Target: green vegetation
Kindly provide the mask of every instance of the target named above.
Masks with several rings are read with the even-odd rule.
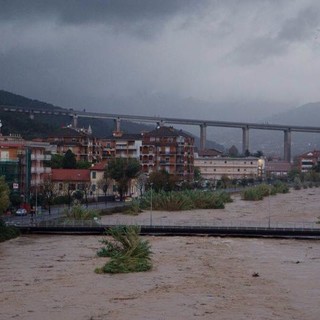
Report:
[[[9,197],[10,193],[9,187],[8,186],[5,180],[5,178],[4,176],[0,176],[0,215],[7,209],[10,203]]]
[[[95,273],[118,273],[141,272],[150,270],[152,268],[151,255],[151,248],[149,241],[140,239],[140,227],[136,226],[119,226],[117,227],[111,228],[105,233],[113,238],[111,240],[105,239],[101,241],[105,246],[98,251],[97,255],[101,257],[110,257],[111,259],[101,268],[96,268]]]
[[[100,217],[97,211],[90,209],[84,207],[80,205],[74,205],[69,209],[65,209],[64,211],[65,217],[66,215],[67,220],[93,220]]]
[[[163,170],[160,170],[162,171],[157,171],[150,173],[147,185],[148,185],[149,190],[152,187],[156,192],[163,191],[171,191],[177,188],[177,184],[179,181],[177,177],[177,176],[171,174],[171,176],[167,171]]]
[[[76,159],[76,155],[69,149],[64,155],[63,159],[62,160],[62,165],[63,169],[76,169],[76,163],[77,165]]]
[[[137,177],[140,170],[140,164],[137,159],[129,158],[114,158],[109,161],[104,175],[106,179],[110,178],[115,180],[117,185],[117,189],[119,193],[121,202],[123,199],[123,195],[127,192],[129,183],[133,178]]]
[[[13,227],[6,226],[3,220],[0,219],[0,242],[2,242],[19,236],[19,230]]]
[[[241,196],[243,200],[254,201],[262,200],[264,197],[277,194],[278,193],[288,193],[289,189],[287,185],[281,182],[276,182],[274,185],[270,186],[266,184],[261,184],[257,186],[246,188],[241,194]]]
[[[217,209],[224,208],[225,203],[233,201],[232,200],[229,194],[225,192],[214,192],[194,190],[174,191],[167,192],[161,191],[155,192],[154,190],[150,190],[144,194],[140,201],[140,209],[150,209],[152,204],[153,210],[179,211],[183,210],[202,209]],[[137,208],[137,202],[133,204]],[[134,211],[136,212],[139,210],[136,208]]]

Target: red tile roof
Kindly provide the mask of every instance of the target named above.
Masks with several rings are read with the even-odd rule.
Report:
[[[102,162],[97,163],[93,165],[90,169],[91,170],[100,171],[104,171],[106,167],[107,163],[106,161],[102,161]]]
[[[52,181],[65,181],[72,182],[70,181],[79,182],[89,182],[90,180],[90,170],[88,169],[52,169],[51,173],[51,177]]]

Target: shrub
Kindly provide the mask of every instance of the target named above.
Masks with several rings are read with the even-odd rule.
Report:
[[[94,271],[97,273],[117,273],[140,272],[150,270],[152,267],[151,258],[151,247],[148,241],[140,239],[140,227],[136,226],[117,226],[119,227],[110,228],[106,234],[111,236],[113,240],[103,240],[105,247],[101,248],[97,253],[98,256],[106,256],[111,258],[102,268],[98,268]]]
[[[289,192],[289,188],[287,184],[280,181],[278,181],[274,184],[272,189],[275,188],[276,193],[287,193]]]
[[[300,190],[302,186],[302,183],[299,177],[295,177],[293,183],[293,188],[296,190]]]
[[[156,192],[152,192],[152,207],[154,210],[158,210],[177,211],[181,210],[204,209],[213,209],[224,208],[224,204],[232,201],[232,200],[229,194],[225,192],[215,192],[195,190],[185,190],[183,191],[178,191],[166,192],[162,191]],[[145,193],[140,202],[140,207],[143,209],[147,209],[151,208],[151,191]]]
[[[286,184],[279,181],[274,184],[274,185],[270,186],[266,184],[262,184],[257,186],[245,189],[241,194],[242,199],[245,200],[253,201],[262,200],[264,197],[277,194],[278,193],[287,193],[289,192],[289,188]]]
[[[125,207],[124,209],[124,213],[127,214],[133,215],[137,215],[143,211],[140,208],[140,201],[136,199],[134,199],[130,204],[130,205]]]
[[[263,198],[263,196],[261,192],[255,187],[251,187],[244,190],[241,194],[241,198],[244,200],[253,201],[262,200]]]
[[[67,219],[72,220],[92,220],[95,218],[99,218],[99,215],[97,211],[83,207],[83,206],[78,204],[73,206],[69,209],[65,209],[63,213],[66,215]]]
[[[262,196],[263,197],[269,196],[271,192],[271,187],[269,185],[265,184],[261,184],[256,187],[252,187],[254,188],[257,188],[258,191]]]
[[[69,201],[69,197],[65,195],[63,196],[58,196],[54,198],[53,203],[54,204],[58,205],[61,204],[67,204]]]
[[[7,226],[6,225],[4,221],[0,219],[0,242],[2,242],[19,236],[20,233],[19,230],[13,227]]]

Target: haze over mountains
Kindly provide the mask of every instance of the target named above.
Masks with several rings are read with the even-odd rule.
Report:
[[[306,104],[299,107],[292,108],[280,113],[275,112],[277,105],[270,102],[263,102],[265,109],[264,115],[253,103],[249,104],[245,102],[231,105],[209,103],[191,98],[185,99],[179,99],[163,95],[155,94],[151,95],[143,95],[139,97],[131,97],[130,104],[128,99],[111,98],[107,104],[117,108],[119,114],[137,114],[135,106],[139,105],[139,110],[145,110],[145,114],[138,113],[144,115],[185,118],[194,119],[195,110],[209,110],[212,115],[209,120],[256,122],[293,125],[320,126],[320,102]],[[56,130],[62,125],[66,125],[71,120],[66,117],[59,117],[54,121],[55,125],[45,116],[37,116],[38,120],[32,122],[28,117],[18,119],[12,114],[0,111],[0,119],[3,121],[3,133],[17,133],[22,132],[29,137],[37,137]],[[283,133],[270,131],[250,130],[250,152],[261,150],[266,154],[282,155],[283,149]],[[209,127],[207,131],[207,139],[215,142],[208,142],[208,147],[223,148],[229,149],[233,144],[241,151],[242,135],[240,129],[214,128]],[[55,107],[53,104],[31,99],[2,90],[0,90],[0,105],[7,105],[31,108],[40,108],[49,109]],[[292,133],[292,151],[293,155],[314,149],[320,148],[320,137],[316,134]],[[79,119],[79,125],[85,127],[91,124],[94,134],[98,136],[105,136],[111,134],[114,127],[113,121],[86,119]],[[121,124],[125,132],[137,132],[143,130],[150,130],[154,126],[129,122]],[[199,128],[189,126],[183,128],[199,137]],[[150,114],[149,108],[151,103],[160,114]],[[199,113],[196,119],[208,119]],[[108,112],[106,106],[103,112]],[[90,111],[103,111],[90,109]]]

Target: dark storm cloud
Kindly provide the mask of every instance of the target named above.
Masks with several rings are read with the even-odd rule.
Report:
[[[320,5],[312,5],[300,10],[292,17],[286,19],[278,26],[278,31],[273,34],[270,31],[266,34],[259,37],[251,37],[243,42],[238,46],[227,56],[227,60],[240,64],[258,64],[262,62],[266,59],[282,56],[289,51],[291,46],[298,42],[306,43],[311,39],[317,36],[317,32],[319,32],[320,22]]]
[[[320,99],[317,81],[320,70],[320,41],[314,40],[319,23],[319,6],[316,0],[135,0],[0,0],[0,88],[17,93],[63,106],[100,110],[114,112],[118,111],[154,115],[163,110],[168,116],[186,111],[185,99],[193,98],[189,113],[204,117],[212,116],[211,104],[218,101],[224,106],[241,101],[269,101],[270,97],[281,102],[293,99],[306,101]],[[198,109],[196,101],[209,101],[209,103],[198,103]]]
[[[278,40],[283,40],[288,42],[297,41],[304,41],[313,37],[314,37],[317,29],[320,25],[320,6],[315,6],[309,7],[300,11],[296,16],[292,18],[287,20],[284,24],[278,35]]]
[[[165,24],[168,19],[178,14],[194,13],[206,6],[207,0],[198,1],[190,0],[125,0],[29,0],[25,1],[17,0],[0,0],[0,21],[16,21],[23,20],[32,21],[53,19],[59,24],[79,25],[86,24],[101,24],[108,25],[127,32],[133,31],[139,33],[143,36],[151,34],[153,29],[157,29]]]

